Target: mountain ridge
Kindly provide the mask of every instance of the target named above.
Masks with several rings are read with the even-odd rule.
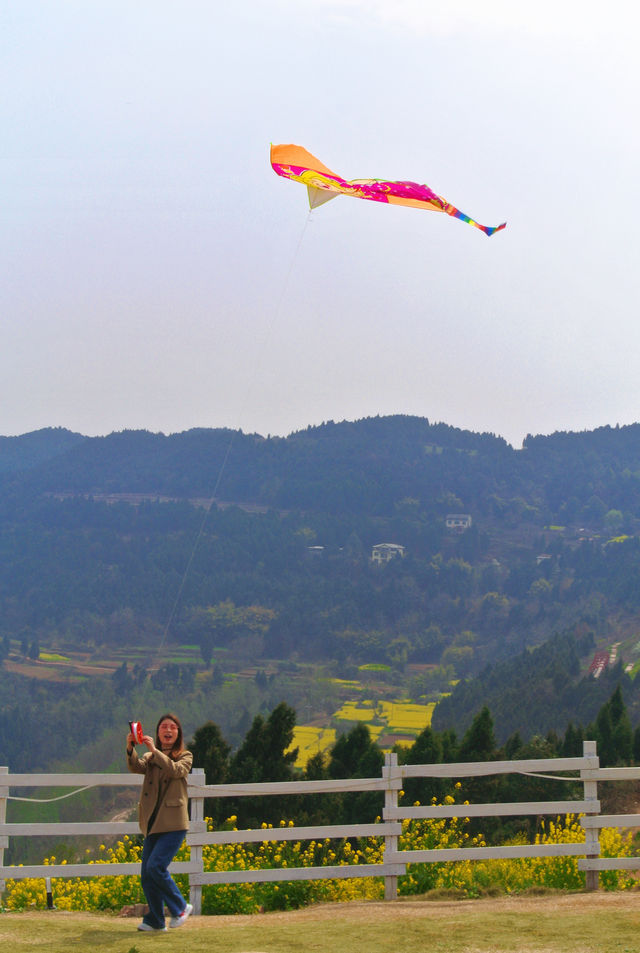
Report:
[[[126,430],[99,438],[48,429],[25,436],[22,458],[18,442],[0,444],[0,601],[0,636],[13,654],[69,645],[148,646],[163,638],[200,647],[204,665],[218,652],[255,667],[273,659],[327,664],[339,678],[366,663],[388,666],[414,696],[435,699],[453,680],[459,683],[437,716],[454,723],[467,721],[485,672],[515,657],[537,666],[542,656],[524,656],[557,635],[587,625],[596,649],[620,642],[618,658],[633,671],[640,663],[640,426],[529,438],[521,451],[491,434],[475,434],[417,417],[397,415],[313,426],[284,438],[202,427],[171,436]],[[490,688],[506,732],[519,711],[500,699],[514,677],[503,667]],[[544,683],[547,702],[536,723],[553,716],[548,700],[558,691],[558,712],[573,704],[563,676]],[[384,566],[372,562],[372,547],[382,542],[396,543],[398,557]],[[446,516],[467,513],[470,525],[463,533],[448,528]],[[585,677],[591,658],[581,655],[579,672],[567,672],[570,682]],[[212,499],[217,503],[206,512],[190,503]]]

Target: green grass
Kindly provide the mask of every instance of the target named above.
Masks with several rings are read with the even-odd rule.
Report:
[[[246,953],[251,950],[272,953],[409,953],[426,949],[431,953],[597,953],[634,953],[638,950],[639,900],[637,893],[599,893],[591,894],[554,894],[465,901],[418,900],[321,905],[292,912],[250,916],[193,918],[184,928],[161,935],[137,933],[135,920],[106,915],[59,912],[7,913],[0,915],[0,946],[11,953],[126,953],[141,953],[161,947],[164,953]]]

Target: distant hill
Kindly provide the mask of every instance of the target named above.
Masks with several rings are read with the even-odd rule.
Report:
[[[72,492],[88,494],[110,492],[160,494],[183,499],[215,495],[221,499],[258,503],[283,508],[308,507],[335,511],[389,512],[397,500],[409,495],[432,495],[441,484],[445,493],[452,478],[459,492],[478,496],[491,476],[492,460],[513,453],[504,440],[488,435],[478,435],[419,418],[400,416],[322,425],[281,438],[267,438],[226,430],[194,430],[168,436],[142,431],[127,431],[79,441],[31,472],[27,486],[34,492]],[[474,457],[475,489],[466,486],[469,477],[464,458]]]
[[[314,426],[281,439],[223,429],[197,429],[169,436],[132,430],[94,438],[53,429],[0,441],[0,651],[34,653],[39,646],[155,645],[162,639],[199,646],[204,664],[218,657],[258,666],[268,659],[316,661],[343,678],[366,662],[390,667],[412,697],[434,699],[457,682],[452,695],[436,711],[435,722],[443,727],[467,725],[481,701],[490,700],[506,732],[524,716],[540,732],[576,709],[584,722],[601,702],[602,690],[584,681],[593,651],[617,644],[615,659],[600,684],[621,670],[630,685],[640,657],[640,426],[604,427],[591,432],[528,437],[521,451],[492,434],[475,434],[418,417],[392,416]],[[541,648],[560,633],[581,633],[590,631],[589,649],[582,636],[552,676],[539,676],[550,664]],[[397,558],[382,566],[372,563],[372,547],[383,542],[396,543]],[[448,514],[471,517],[464,533],[446,526]],[[541,702],[526,709],[521,700],[532,692]],[[206,511],[200,504],[214,496],[219,504]]]
[[[62,428],[48,428],[18,436],[9,437],[0,435],[0,474],[19,473],[32,469],[50,461],[87,439],[81,435]]]
[[[0,471],[9,487],[11,472],[30,469],[25,488],[32,493],[146,493],[183,499],[208,497],[289,509],[307,509],[389,516],[403,500],[410,499],[432,514],[461,508],[509,525],[567,523],[588,528],[599,525],[610,510],[619,530],[632,528],[640,518],[640,425],[605,427],[586,433],[527,437],[523,450],[514,450],[502,439],[490,434],[476,434],[417,417],[395,416],[313,426],[284,438],[266,438],[223,429],[198,429],[168,436],[142,431],[125,431],[104,437],[84,438],[66,431],[47,430],[17,438],[0,438]]]

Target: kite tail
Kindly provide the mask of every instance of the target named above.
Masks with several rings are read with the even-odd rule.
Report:
[[[450,204],[445,202],[443,210],[449,215],[465,222],[481,230],[489,237],[506,227],[506,222],[494,227],[486,226],[480,224]]]
[[[495,233],[505,228],[507,223],[506,222],[495,227],[479,226],[489,237]]]

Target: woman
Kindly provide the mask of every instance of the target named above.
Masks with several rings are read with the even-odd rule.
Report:
[[[139,824],[144,837],[141,874],[142,887],[150,910],[138,927],[140,931],[166,931],[164,908],[165,903],[171,915],[170,927],[182,927],[193,910],[193,905],[186,903],[167,869],[181,845],[189,826],[188,809],[187,777],[192,767],[193,755],[184,748],[182,727],[178,718],[170,713],[162,716],[157,724],[155,742],[151,736],[145,735],[141,741],[149,751],[139,758],[135,750],[135,739],[131,731],[127,737],[127,763],[129,771],[145,775],[139,805]]]

